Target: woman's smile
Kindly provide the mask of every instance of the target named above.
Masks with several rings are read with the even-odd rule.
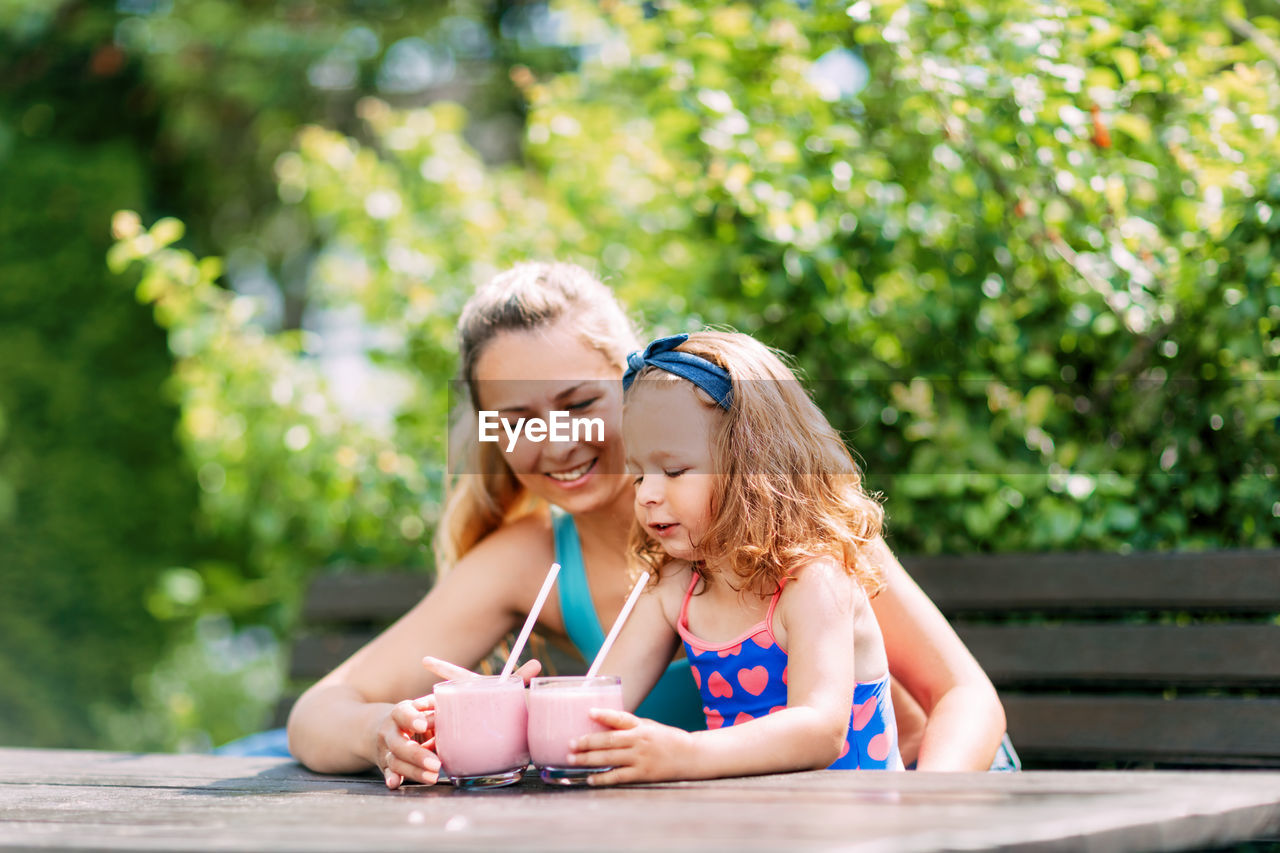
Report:
[[[598,461],[598,456],[573,468],[556,471],[543,472],[550,478],[563,486],[577,485],[579,481],[584,480],[589,473],[593,471]]]

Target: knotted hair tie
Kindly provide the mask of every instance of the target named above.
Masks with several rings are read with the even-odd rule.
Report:
[[[637,374],[648,364],[687,380],[711,396],[722,409],[729,410],[732,400],[732,381],[730,375],[725,369],[702,357],[689,353],[677,351],[676,347],[688,340],[688,334],[677,334],[653,340],[642,352],[633,352],[627,356],[627,368],[623,377],[624,392],[630,388]]]

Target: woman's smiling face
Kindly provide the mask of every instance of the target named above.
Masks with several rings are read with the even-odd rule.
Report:
[[[496,412],[513,427],[519,418],[550,420],[552,411],[568,411],[569,418],[599,419],[603,425],[603,436],[596,430],[582,430],[576,442],[530,441],[522,432],[511,451],[507,452],[508,436],[499,426],[499,446],[514,475],[529,492],[573,514],[589,512],[611,505],[630,484],[623,471],[620,370],[576,332],[571,320],[565,319],[538,329],[500,332],[486,344],[475,363],[474,382],[478,409]]]

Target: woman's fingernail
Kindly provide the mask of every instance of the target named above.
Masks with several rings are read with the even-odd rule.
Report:
[[[426,732],[428,728],[426,720],[420,718],[413,721],[412,726],[415,731],[422,732]]]

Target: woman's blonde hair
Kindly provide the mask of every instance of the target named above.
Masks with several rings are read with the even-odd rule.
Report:
[[[535,330],[571,317],[582,340],[605,356],[621,373],[628,353],[637,347],[638,332],[610,289],[584,268],[564,262],[522,262],[480,286],[464,306],[458,324],[460,378],[469,398],[456,406],[449,444],[450,461],[443,514],[434,539],[438,571],[446,571],[481,540],[508,520],[530,510],[529,498],[504,459],[498,444],[478,442],[476,365],[486,346],[502,332]]]
[[[822,556],[836,558],[871,596],[883,586],[882,570],[868,559],[869,546],[882,532],[884,515],[880,503],[865,490],[860,471],[844,443],[779,354],[746,334],[708,331],[691,334],[676,350],[702,357],[727,370],[732,380],[732,400],[727,412],[697,388],[702,403],[720,414],[710,445],[717,478],[709,527],[698,547],[706,553],[724,555],[744,589],[767,595],[804,562]],[[655,579],[670,558],[637,522],[631,533],[631,549],[641,562],[654,569]],[[638,372],[627,394],[627,401],[644,380],[686,381],[657,367],[647,366]],[[701,562],[696,568],[703,573],[709,570]]]

